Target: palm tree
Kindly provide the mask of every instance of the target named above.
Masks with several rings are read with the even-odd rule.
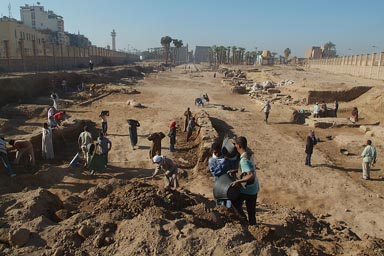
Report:
[[[227,60],[226,61],[229,65],[230,61],[230,53],[231,47],[229,46],[227,46]]]
[[[215,64],[218,65],[220,61],[220,47],[218,46],[214,48],[215,56]]]
[[[334,57],[336,54],[336,45],[330,41],[328,42],[324,45],[323,56],[324,57]]]
[[[208,56],[209,62],[211,64],[214,58],[214,52],[213,47],[212,47],[208,49],[208,54],[209,58]]]
[[[251,57],[251,52],[247,51],[246,53],[245,51],[245,57],[246,65],[249,65]]]
[[[224,46],[220,46],[220,64],[223,64],[225,62],[226,50],[227,48]]]
[[[284,51],[284,55],[285,59],[288,59],[290,54],[291,54],[291,50],[288,48],[287,47]]]
[[[210,48],[211,55],[212,53],[211,57],[213,61],[214,60],[216,66],[217,60],[216,55],[216,51],[217,47],[218,46],[214,45]]]
[[[176,48],[175,57],[174,59],[175,63],[177,59],[178,61],[179,53],[179,47],[180,49],[183,45],[183,44],[182,40],[173,39],[173,43]]]
[[[232,64],[235,64],[235,59],[237,47],[236,46],[232,46]]]
[[[244,54],[246,49],[242,47],[239,47],[239,63],[242,64],[243,64],[244,60]]]
[[[172,38],[169,36],[165,36],[161,38],[161,45],[163,46],[165,53],[165,63],[168,64],[169,51],[171,42],[172,42]]]

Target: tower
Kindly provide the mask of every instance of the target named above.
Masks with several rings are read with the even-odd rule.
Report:
[[[116,51],[116,41],[115,43],[116,33],[114,29],[113,30],[111,33],[112,39],[112,50],[115,51]]]

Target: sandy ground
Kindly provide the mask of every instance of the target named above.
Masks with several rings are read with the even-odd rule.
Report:
[[[326,216],[326,221],[333,223],[343,221],[349,225],[358,236],[362,237],[366,234],[375,237],[384,238],[383,206],[384,202],[384,174],[381,161],[373,169],[371,182],[361,179],[361,161],[358,157],[362,150],[361,146],[367,138],[361,130],[354,128],[317,129],[315,134],[324,140],[315,147],[312,169],[304,165],[305,136],[311,128],[301,125],[288,124],[290,111],[285,105],[273,104],[269,124],[263,123],[263,115],[260,111],[262,103],[251,99],[248,95],[231,94],[230,88],[221,83],[222,74],[213,79],[213,72],[200,72],[201,77],[192,77],[184,72],[184,66],[180,66],[169,71],[149,75],[135,86],[141,94],[112,94],[85,107],[72,107],[67,110],[73,118],[94,120],[100,128],[102,123],[98,116],[101,110],[110,110],[108,122],[108,137],[114,145],[109,157],[110,165],[106,173],[90,176],[84,171],[75,171],[61,177],[61,179],[52,181],[49,190],[64,200],[91,187],[114,177],[118,178],[147,177],[151,175],[154,167],[148,156],[150,142],[145,138],[152,132],[162,131],[167,134],[170,121],[175,120],[182,126],[181,117],[188,106],[194,114],[202,109],[194,105],[194,99],[207,92],[210,97],[210,103],[203,108],[209,113],[220,135],[228,134],[247,137],[250,148],[254,151],[261,188],[258,198],[258,204],[275,204],[304,211],[308,210],[315,214]],[[213,200],[212,193],[213,178],[206,174],[207,170],[193,171],[187,163],[196,156],[196,144],[185,144],[185,134],[179,130],[176,148],[183,148],[183,152],[170,153],[168,149],[169,145],[168,137],[163,140],[162,154],[174,159],[184,171],[188,172],[188,178],[180,180],[182,187],[209,200]],[[355,84],[364,84],[366,80],[311,71],[297,71],[287,68],[277,68],[278,75],[256,74],[252,77],[260,82],[269,79],[289,79],[305,82],[307,86],[313,86],[317,80],[325,84],[331,81],[351,81]],[[126,119],[135,119],[140,121],[138,149],[133,150],[130,146]],[[349,144],[349,151],[356,155],[348,156],[341,155],[338,148]],[[143,104],[145,108],[132,108],[125,103],[132,99]],[[222,104],[245,109],[245,111],[227,111],[220,108]],[[363,98],[351,103],[340,103],[343,109],[363,101]],[[146,182],[157,185],[163,183],[160,177]],[[374,81],[375,90],[381,90],[382,82]],[[325,142],[325,136],[332,134],[336,139]],[[380,159],[383,152],[381,145],[376,145]],[[39,123],[43,119],[32,119],[30,123]],[[298,82],[296,86],[299,88],[303,85]],[[192,71],[196,68],[191,64]]]

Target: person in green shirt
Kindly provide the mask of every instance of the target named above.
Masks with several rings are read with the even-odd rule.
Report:
[[[362,165],[363,175],[363,179],[369,180],[370,178],[370,171],[371,165],[376,163],[376,150],[372,145],[371,146],[372,142],[371,140],[367,140],[366,145],[361,155],[362,159]]]
[[[252,158],[253,153],[247,146],[247,139],[242,136],[236,138],[235,142],[235,146],[237,150],[240,154],[240,166],[241,174],[240,178],[232,183],[232,186],[236,186],[241,185],[240,189],[241,193],[238,199],[232,202],[235,208],[241,216],[246,217],[244,212],[242,208],[243,202],[245,201],[248,215],[248,219],[249,225],[256,225],[256,207],[257,195],[260,189],[258,179],[256,175],[256,170],[255,165]]]

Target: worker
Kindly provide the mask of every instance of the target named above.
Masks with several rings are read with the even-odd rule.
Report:
[[[2,137],[0,137],[0,157],[5,169],[7,173],[10,177],[15,177],[16,175],[13,171],[8,159],[7,154],[6,146],[5,141],[6,140]]]
[[[24,153],[28,153],[29,155],[30,164],[33,166],[35,165],[35,158],[34,153],[33,146],[31,142],[26,140],[9,140],[9,144],[13,146],[8,150],[10,151],[16,149],[16,158],[14,162],[15,164],[19,164],[19,162],[21,158]]]
[[[135,150],[135,147],[138,141],[137,131],[137,127],[140,127],[140,125],[139,121],[131,119],[129,119],[127,120],[128,124],[129,133],[132,149]]]
[[[151,159],[156,155],[161,155],[161,142],[162,140],[165,136],[165,134],[161,132],[156,132],[151,134],[146,138],[150,141],[152,141],[149,152],[149,158]]]
[[[164,185],[165,189],[167,189],[171,188],[175,189],[179,186],[177,177],[178,169],[171,159],[170,159],[165,156],[157,155],[152,158],[154,164],[156,164],[156,168],[154,173],[152,176],[152,178],[156,176],[160,170],[164,171],[165,175],[164,180]]]
[[[192,115],[192,114],[189,107],[188,107],[186,111],[184,113],[184,132],[186,132],[189,120],[191,119]]]
[[[90,156],[88,150],[89,152],[89,147],[88,145],[93,143],[93,141],[91,133],[89,132],[89,128],[86,126],[84,126],[84,131],[79,135],[78,139],[78,143],[79,147],[82,151],[83,155],[83,157],[85,160],[86,161],[85,166],[88,166],[90,161]]]
[[[170,139],[170,149],[169,147],[170,152],[174,152],[175,151],[176,137],[176,121],[173,120],[170,124],[169,131],[168,135]]]

